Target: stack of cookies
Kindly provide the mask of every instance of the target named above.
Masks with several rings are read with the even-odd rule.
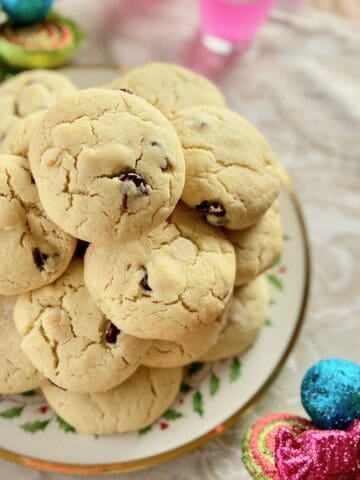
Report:
[[[0,393],[16,393],[40,387],[49,404],[65,420],[81,432],[105,434],[138,430],[154,422],[173,402],[179,390],[184,367],[195,360],[213,361],[240,354],[254,341],[263,324],[267,306],[267,289],[261,273],[271,265],[282,248],[282,230],[277,201],[279,186],[279,164],[266,140],[247,120],[227,108],[222,93],[206,79],[175,65],[149,64],[130,71],[107,87],[78,91],[59,73],[38,71],[20,74],[0,86],[0,254],[1,258],[0,287],[1,328],[0,347]]]

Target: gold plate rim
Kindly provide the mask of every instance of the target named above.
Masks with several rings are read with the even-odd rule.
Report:
[[[294,331],[286,349],[268,378],[247,403],[222,423],[194,440],[166,452],[135,461],[104,464],[76,464],[51,462],[22,455],[0,448],[0,459],[9,461],[18,465],[47,472],[77,475],[88,475],[118,473],[123,473],[141,470],[152,467],[169,460],[194,450],[223,433],[234,425],[248,411],[253,408],[276,378],[284,365],[298,338],[304,323],[308,304],[310,285],[311,261],[310,251],[306,226],[300,205],[294,190],[289,182],[285,187],[295,208],[301,231],[305,254],[305,280],[300,311]],[[125,67],[103,64],[70,64],[62,68],[96,68],[113,69],[120,72],[125,70]]]

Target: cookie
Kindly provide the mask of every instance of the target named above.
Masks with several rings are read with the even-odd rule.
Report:
[[[273,206],[269,209],[257,223],[243,230],[224,230],[225,235],[234,246],[236,257],[236,274],[235,285],[240,286],[249,282],[271,266],[281,252],[283,243],[283,232],[278,203],[276,201]]]
[[[63,231],[46,217],[39,200],[37,189],[31,174],[27,160],[21,157],[0,154],[0,295],[14,295],[28,292],[56,280],[63,272],[71,261],[76,245],[76,240]]]
[[[51,219],[69,233],[84,241],[96,242],[103,236],[115,236],[117,241],[127,241],[143,235],[164,221],[170,215],[181,195],[185,174],[185,165],[182,150],[175,131],[170,123],[163,115],[144,100],[132,94],[102,89],[93,89],[79,92],[61,101],[46,113],[30,146],[30,162],[44,208]]]
[[[221,232],[201,221],[196,212],[183,205],[179,204],[170,218],[156,229],[135,241],[123,244],[109,241],[90,245],[85,256],[85,283],[98,306],[117,327],[129,334],[141,338],[178,341],[184,337],[213,322],[223,310],[232,292],[235,272],[235,257],[233,247]]]
[[[18,74],[3,83],[0,87],[0,110],[1,114],[0,121],[0,145],[5,138],[9,129],[20,119],[26,117],[31,114],[48,108],[53,105],[56,101],[65,95],[77,90],[66,77],[56,72],[41,70],[35,70]]]
[[[64,274],[54,283],[18,298],[14,314],[16,326],[23,337],[21,348],[36,367],[40,371],[55,384],[67,390],[78,392],[101,392],[109,390],[126,380],[137,368],[149,345],[148,341],[135,338],[125,334],[117,328],[99,311],[84,285],[82,260],[75,259]]]
[[[12,154],[26,158],[28,157],[30,142],[35,133],[38,126],[45,112],[44,110],[29,115],[23,119],[19,119],[8,131],[4,139],[0,144],[0,153]]]
[[[0,296],[0,329],[1,333],[0,338],[0,394],[12,394],[24,392],[38,388],[44,379],[40,373],[36,370],[20,348],[21,338],[16,329],[13,320],[13,310],[15,301],[15,297],[8,297]]]
[[[96,434],[103,434],[122,433],[141,429],[153,423],[170,407],[179,391],[182,375],[182,368],[166,369],[158,369],[141,366],[134,374],[123,383],[110,391],[103,393],[79,393],[67,392],[47,382],[42,387],[43,394],[50,405],[58,415],[80,432]]]
[[[247,285],[235,289],[228,311],[227,322],[216,343],[202,358],[203,361],[213,361],[238,355],[244,352],[254,341],[261,329],[264,323],[267,311],[268,303],[268,293],[266,281],[264,277],[260,276]]]
[[[171,118],[180,110],[197,105],[208,105],[225,106],[225,100],[221,92],[214,84],[204,77],[192,71],[180,66],[163,63],[149,63],[131,70],[113,82],[109,87],[112,89],[127,89],[146,100],[161,111],[166,117]]]
[[[278,196],[279,182],[273,160],[274,155],[266,141],[250,123],[238,114],[227,109],[213,106],[196,106],[178,113],[172,120],[183,147],[186,165],[186,177],[182,200],[188,205],[199,210],[210,224],[231,229],[242,229],[257,222]]]
[[[195,334],[190,334],[184,337],[179,344],[171,341],[161,340],[153,340],[145,356],[142,361],[143,364],[150,367],[170,368],[187,365],[201,357],[216,343],[220,332],[223,328],[227,320],[226,309],[215,322],[200,328]]]

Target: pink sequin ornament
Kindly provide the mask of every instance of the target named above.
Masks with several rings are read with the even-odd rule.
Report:
[[[300,435],[301,432],[311,428],[315,428],[308,420],[289,413],[276,413],[267,415],[259,420],[248,430],[243,443],[243,461],[249,472],[255,480],[280,480],[277,469],[275,465],[275,441],[277,432],[281,429],[285,427],[289,428],[295,434]]]
[[[291,427],[282,427],[277,431],[275,441],[275,462],[279,480],[360,480],[360,428],[359,423],[354,422],[347,431],[335,430],[312,430],[304,431],[300,435],[292,431]]]
[[[347,431],[353,434],[358,436],[360,439],[360,419],[359,419],[352,422],[347,429]],[[359,456],[359,462],[360,460],[360,454]]]

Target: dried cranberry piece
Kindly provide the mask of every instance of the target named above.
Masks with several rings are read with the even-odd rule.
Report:
[[[40,269],[43,269],[44,266],[49,256],[49,255],[42,252],[37,248],[34,248],[32,252],[35,265]]]
[[[121,174],[119,178],[121,182],[131,182],[136,186],[137,195],[149,195],[148,189],[148,185],[145,180],[142,176],[134,172],[126,172]],[[125,191],[123,195],[122,204],[124,212],[128,209],[128,202],[129,194]]]
[[[143,177],[140,175],[134,172],[127,172],[120,175],[120,181],[125,182],[133,182],[137,188],[138,192],[143,195],[147,195],[148,193],[147,188],[147,184]]]
[[[148,274],[146,270],[144,268],[143,270],[143,276],[140,282],[141,285],[144,290],[148,291],[152,291],[152,290],[148,283]]]
[[[164,165],[161,166],[161,170],[163,171],[167,171],[171,169],[172,165],[168,157],[165,157]]]
[[[121,331],[111,322],[110,322],[105,333],[105,338],[106,342],[111,344],[115,344],[117,340],[117,338]]]
[[[205,200],[196,206],[196,209],[200,211],[206,215],[213,215],[217,217],[221,217],[226,215],[226,211],[225,209],[220,203],[216,202],[210,202],[206,200]]]

